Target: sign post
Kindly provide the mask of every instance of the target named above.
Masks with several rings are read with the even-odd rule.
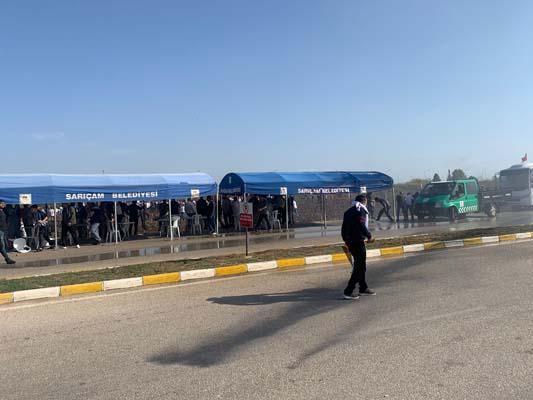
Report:
[[[250,255],[249,254],[249,228],[253,228],[253,203],[246,202],[242,202],[240,205],[240,225],[245,228],[246,242],[246,256]]]
[[[169,232],[170,240],[173,241],[174,237],[173,239],[172,214],[172,199],[169,199],[169,209],[168,207],[169,213]]]
[[[399,222],[399,220],[397,206],[396,198],[395,193],[395,189],[393,185],[392,189],[392,193],[393,211],[393,215],[396,221]]]
[[[58,230],[57,219],[57,206],[55,202],[53,203],[54,211],[54,250],[57,250],[58,248],[58,235],[57,228]],[[66,246],[66,244],[63,244],[63,246]]]
[[[115,200],[114,205],[114,220],[115,238],[115,245],[118,245],[118,224],[117,203]]]
[[[281,187],[280,190],[280,194],[285,197],[285,214],[286,230],[288,233],[289,229],[289,215],[288,204],[289,206],[288,199],[288,188],[286,187]]]

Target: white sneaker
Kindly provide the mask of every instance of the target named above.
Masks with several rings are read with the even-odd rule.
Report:
[[[67,247],[65,246],[61,247],[64,249],[67,249]]]
[[[359,296],[355,295],[349,295],[343,294],[343,298],[346,300],[358,300],[359,298]]]
[[[80,245],[78,245],[80,244],[76,245],[76,248],[80,249]]]

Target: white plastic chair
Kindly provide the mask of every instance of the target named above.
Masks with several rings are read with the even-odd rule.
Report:
[[[115,225],[109,221],[107,223],[107,227],[106,242],[110,243],[114,242],[116,238],[114,234],[118,234],[118,242],[122,241],[122,234],[120,230],[115,230]]]
[[[192,218],[192,232],[191,232],[194,236],[198,231],[201,235],[203,233],[202,222],[201,216],[197,214],[195,214]]]
[[[275,229],[276,225],[277,225],[280,232],[282,231],[281,222],[279,219],[279,211],[273,211],[271,225],[272,225],[272,229]]]
[[[130,225],[129,216],[125,215],[124,216],[123,222],[119,224],[119,233],[123,232],[122,233],[123,239],[124,240],[129,237],[129,229]]]
[[[181,236],[179,224],[181,218],[178,216],[172,216],[172,224],[171,229],[177,233],[179,239]]]
[[[26,242],[26,239],[22,238],[18,238],[13,241],[13,246],[15,250],[19,253],[26,253],[31,252],[31,247],[28,246]]]

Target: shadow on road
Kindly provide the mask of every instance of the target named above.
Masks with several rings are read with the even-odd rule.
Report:
[[[228,296],[206,299],[215,304],[241,306],[249,306],[264,305],[280,303],[305,302],[322,302],[325,300],[342,300],[340,296],[339,290],[326,289],[320,288],[312,288],[294,292],[276,293],[236,296]]]
[[[236,296],[215,297],[207,300],[213,304],[231,306],[255,306],[288,303],[276,316],[273,308],[270,314],[265,314],[264,319],[251,326],[244,322],[235,327],[214,333],[202,339],[199,344],[191,348],[183,349],[172,347],[149,358],[149,362],[164,365],[178,364],[199,367],[208,367],[222,363],[233,354],[257,340],[273,336],[286,329],[306,319],[354,305],[354,302],[342,300],[343,280],[342,287],[332,287],[310,288],[292,292]],[[423,262],[424,257],[411,257],[371,267],[369,275],[369,280],[374,288],[389,286],[400,280],[407,279],[414,282],[427,280],[423,273],[419,274],[404,274],[407,270]],[[309,349],[297,363],[302,363],[306,359],[342,341],[347,337],[346,332],[353,332],[357,327],[367,325],[375,316],[375,310],[359,307],[353,314],[349,321],[343,320],[338,322],[350,324],[345,331],[338,331],[339,335],[333,335],[317,347]],[[391,310],[402,306],[400,302],[395,302]]]
[[[213,303],[239,306],[281,303],[291,303],[290,306],[275,316],[268,316],[257,324],[247,327],[240,326],[225,332],[219,332],[210,337],[205,338],[198,346],[188,350],[170,349],[154,356],[147,361],[164,365],[173,364],[180,364],[201,367],[208,367],[222,362],[240,348],[248,345],[252,342],[262,338],[273,336],[281,330],[298,323],[304,319],[328,312],[334,309],[345,306],[352,303],[341,299],[339,290],[334,288],[316,288],[314,289],[307,289],[291,293],[269,294],[230,297],[210,299]]]

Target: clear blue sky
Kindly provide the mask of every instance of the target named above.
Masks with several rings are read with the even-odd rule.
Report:
[[[2,172],[180,172],[205,171],[219,178],[228,171],[283,170],[382,170],[400,181],[460,167],[472,174],[489,175],[518,161],[527,150],[533,158],[533,2],[529,1],[280,1],[103,1],[59,0],[55,1],[3,1],[0,8],[0,134],[2,141]]]

